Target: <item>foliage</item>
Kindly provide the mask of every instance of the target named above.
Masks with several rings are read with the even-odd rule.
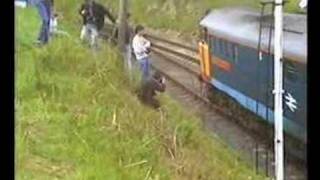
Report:
[[[200,19],[204,14],[206,10],[211,9],[229,7],[235,6],[236,7],[250,7],[255,9],[260,10],[261,6],[260,5],[259,0],[151,0],[133,0],[129,1],[130,9],[132,16],[131,20],[137,24],[143,24],[149,27],[156,28],[169,29],[176,30],[187,33],[193,32],[194,34],[197,30],[198,24]],[[298,6],[299,0],[290,0],[285,6],[285,11],[291,13],[302,13]],[[118,1],[110,0],[101,0],[97,1],[100,2],[111,9],[115,12],[117,12],[118,8]],[[116,13],[113,15],[117,15]]]
[[[76,10],[76,0],[70,0],[57,2],[60,11],[64,12],[64,19],[61,28],[68,31],[72,36],[56,38],[45,47],[37,47],[32,43],[36,38],[40,23],[36,11],[32,8],[16,10],[16,84],[16,95],[15,99],[16,109],[15,131],[16,135],[16,175],[17,179],[125,179],[182,179],[263,179],[255,174],[249,166],[240,159],[240,155],[230,149],[219,139],[204,132],[198,119],[192,114],[181,109],[178,104],[165,95],[160,98],[163,105],[163,112],[155,111],[142,105],[138,100],[134,92],[138,83],[130,83],[125,75],[122,62],[116,49],[105,44],[100,51],[93,51],[77,41],[78,33],[76,18],[72,17]]]

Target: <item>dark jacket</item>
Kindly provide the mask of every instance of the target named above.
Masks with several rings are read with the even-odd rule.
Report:
[[[80,9],[79,12],[80,14],[83,18],[83,24],[91,23],[97,26],[97,29],[100,30],[103,28],[104,24],[105,16],[107,16],[113,24],[116,20],[115,19],[109,11],[102,5],[98,3],[93,2],[91,6],[88,4],[82,4]],[[84,10],[86,12],[83,14],[80,13]],[[92,14],[90,13],[91,11],[92,13]]]
[[[82,4],[79,10],[79,13],[82,17],[83,21],[83,25],[86,25],[90,15],[89,14],[89,5],[87,3],[83,3],[85,4]],[[81,12],[85,11],[84,12],[84,13]]]
[[[109,20],[113,23],[117,22],[116,21],[116,20],[110,12],[102,5],[98,3],[95,3],[94,1],[93,6],[93,12],[96,19],[96,21],[97,29],[100,30],[103,28],[105,19],[105,16],[107,16]]]
[[[152,77],[147,80],[147,81],[142,84],[142,87],[140,93],[140,99],[146,104],[155,108],[158,108],[160,105],[158,101],[158,100],[155,99],[156,92],[164,92],[166,87],[164,83],[160,82],[160,80],[156,80],[156,79]]]

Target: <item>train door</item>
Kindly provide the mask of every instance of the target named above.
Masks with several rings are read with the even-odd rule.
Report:
[[[200,66],[200,70],[202,78],[207,81],[210,80],[211,76],[211,69],[212,71],[211,64],[211,59],[209,47],[207,43],[203,41],[201,42],[199,42],[198,47],[199,45],[199,50]]]

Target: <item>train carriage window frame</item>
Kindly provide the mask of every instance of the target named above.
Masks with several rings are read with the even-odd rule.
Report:
[[[285,79],[289,80],[290,82],[295,84],[296,83],[299,81],[299,71],[295,64],[290,60],[285,59],[284,62],[284,69]]]
[[[229,42],[224,40],[224,54],[226,58],[230,58],[229,47],[230,42],[229,44]]]
[[[234,43],[231,42],[223,39],[222,38],[214,37],[213,42],[213,49],[212,53],[216,56],[223,59],[224,60],[233,63],[234,61],[234,56],[233,58],[234,51],[233,49]]]
[[[212,54],[216,54],[218,49],[218,47],[217,38],[213,36],[212,39]]]
[[[238,45],[233,43],[233,58],[235,63],[238,63]]]
[[[220,58],[231,63],[238,63],[239,57],[239,49],[238,44],[228,40],[214,36],[210,36],[210,42],[211,48],[210,46],[211,53],[215,56]]]
[[[222,39],[218,39],[219,51],[217,55],[220,57],[224,57],[222,56],[223,52],[223,43]]]
[[[210,50],[210,51],[213,55],[214,53],[215,50],[213,49],[217,48],[215,46],[215,39],[217,39],[213,36],[209,35],[210,43],[210,48],[209,46]]]

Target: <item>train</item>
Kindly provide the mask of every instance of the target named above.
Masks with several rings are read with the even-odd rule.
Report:
[[[273,40],[274,32],[272,15],[266,15],[262,16],[258,11],[246,8],[222,8],[208,11],[204,17],[200,20],[199,27],[201,30],[201,41],[199,44],[199,50],[201,70],[201,74],[206,81],[212,86],[236,101],[242,107],[253,113],[269,125],[273,125],[274,121],[274,108],[273,87],[274,79],[273,74],[274,70],[273,63]],[[283,94],[283,127],[285,133],[306,144],[307,142],[307,67],[307,23],[306,15],[300,14],[292,14],[284,13],[283,22],[283,78],[284,93]]]

